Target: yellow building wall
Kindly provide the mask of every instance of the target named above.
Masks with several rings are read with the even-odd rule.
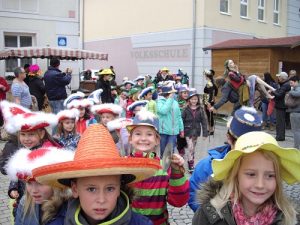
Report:
[[[183,29],[192,27],[192,0],[131,0],[84,0],[84,29],[85,41],[105,39],[128,36],[136,34],[155,32],[159,32],[169,30]]]
[[[280,11],[279,18],[280,24],[278,25],[273,24],[273,5],[274,1],[269,0],[265,0],[265,21],[263,22],[258,21],[257,17],[258,11],[258,1],[256,0],[254,1],[248,0],[248,18],[240,18],[240,1],[236,0],[229,0],[229,8],[230,14],[220,14],[220,1],[215,0],[213,1],[205,1],[204,22],[207,27],[216,28],[233,31],[238,31],[242,33],[255,34],[256,37],[281,37],[286,36],[286,26],[287,16],[285,12],[287,12],[287,4],[286,0],[280,1]]]

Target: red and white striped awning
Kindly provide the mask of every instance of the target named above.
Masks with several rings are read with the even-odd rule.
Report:
[[[99,52],[85,50],[75,49],[62,48],[48,47],[22,47],[18,48],[15,48],[7,49],[0,51],[0,60],[10,59],[17,58],[53,58],[55,57],[64,60],[74,60],[89,59],[104,60],[108,60],[108,54]]]

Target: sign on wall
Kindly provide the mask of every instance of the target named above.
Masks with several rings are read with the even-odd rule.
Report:
[[[67,46],[67,38],[65,37],[58,37],[58,46]]]

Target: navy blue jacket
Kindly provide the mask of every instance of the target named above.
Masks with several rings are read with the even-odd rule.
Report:
[[[50,101],[61,100],[63,100],[67,98],[67,94],[65,86],[69,84],[71,81],[71,74],[67,74],[62,72],[58,69],[51,66],[49,66],[47,71],[45,72],[44,76],[44,80],[46,92],[47,96]]]

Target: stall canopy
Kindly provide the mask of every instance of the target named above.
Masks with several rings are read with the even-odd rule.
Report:
[[[23,58],[58,58],[62,60],[76,60],[87,59],[104,60],[108,60],[108,54],[106,53],[97,52],[78,49],[58,48],[54,47],[21,47],[19,48],[13,48],[7,49],[0,51],[0,60],[10,59]]]

